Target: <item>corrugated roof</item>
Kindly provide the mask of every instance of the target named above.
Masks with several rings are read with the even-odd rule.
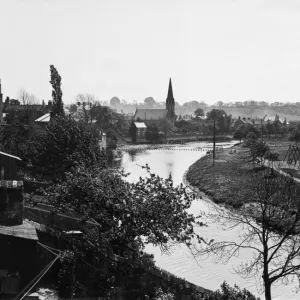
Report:
[[[39,122],[48,123],[50,122],[50,113],[47,113],[35,120],[35,122]]]
[[[144,124],[146,123],[140,122],[134,122],[134,123],[137,129],[138,128],[146,128],[148,127]]]
[[[25,221],[24,222],[22,225],[10,226],[0,226],[0,235],[5,235],[32,240],[38,240],[38,238],[35,227],[29,223]]]
[[[10,157],[21,161],[22,159],[16,156],[3,152],[0,151],[0,155],[2,155]]]
[[[133,115],[133,120],[137,120],[139,118],[142,120],[154,120],[165,119],[167,114],[167,110],[165,109],[137,109],[134,116]]]

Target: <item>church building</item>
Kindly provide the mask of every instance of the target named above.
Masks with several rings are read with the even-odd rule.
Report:
[[[147,125],[152,124],[150,123],[155,123],[168,120],[172,123],[174,123],[176,118],[175,113],[175,103],[173,95],[172,85],[171,78],[170,79],[169,84],[168,93],[166,101],[166,109],[136,109],[136,111],[133,117],[133,122],[143,122]]]

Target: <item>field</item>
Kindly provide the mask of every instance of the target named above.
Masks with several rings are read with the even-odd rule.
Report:
[[[240,107],[242,108],[234,107],[222,107],[223,110],[228,114],[232,114],[233,117],[239,117],[237,116],[244,117],[254,117],[263,118],[266,114],[270,117],[274,116],[279,115],[280,118],[286,118],[288,122],[289,121],[300,121],[300,116],[289,114],[291,113],[283,113],[285,112],[280,113],[275,111],[271,108],[270,107],[262,108],[250,108]]]
[[[212,164],[212,154],[205,156],[192,165],[189,169],[186,176],[187,181],[192,185],[198,188],[210,196],[215,203],[222,203],[237,208],[248,202],[252,202],[254,199],[254,190],[255,180],[252,180],[255,176],[257,172],[265,172],[267,168],[252,164],[249,149],[236,146],[230,149],[226,149],[222,152],[217,152],[214,167]]]
[[[222,152],[217,152],[214,167],[212,163],[212,155],[207,155],[199,160],[190,167],[186,175],[186,178],[190,184],[198,188],[210,196],[215,203],[223,203],[237,208],[241,206],[245,203],[253,201],[255,184],[255,177],[267,171],[268,168],[252,163],[249,149],[238,145],[230,149],[226,149]],[[265,139],[271,150],[279,154],[279,160],[283,161],[285,159],[289,146],[295,143],[288,141],[286,137],[271,137],[271,139]],[[300,179],[300,171],[285,167],[282,171]]]

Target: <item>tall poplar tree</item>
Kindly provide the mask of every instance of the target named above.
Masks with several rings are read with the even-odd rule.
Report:
[[[58,72],[54,66],[55,65],[50,65],[51,78],[50,82],[52,86],[53,90],[52,91],[53,105],[52,114],[50,115],[54,116],[59,115],[64,116],[63,102],[62,99],[61,81],[61,77]]]

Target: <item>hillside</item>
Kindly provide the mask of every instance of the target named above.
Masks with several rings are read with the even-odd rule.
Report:
[[[288,113],[284,112],[276,111],[271,107],[261,107],[257,108],[243,107],[217,107],[222,109],[228,114],[232,114],[233,117],[239,117],[237,116],[246,117],[254,117],[263,118],[266,113],[269,117],[274,116],[278,114],[280,118],[286,118],[288,122],[289,121],[300,121],[300,117],[299,115],[295,115]]]

